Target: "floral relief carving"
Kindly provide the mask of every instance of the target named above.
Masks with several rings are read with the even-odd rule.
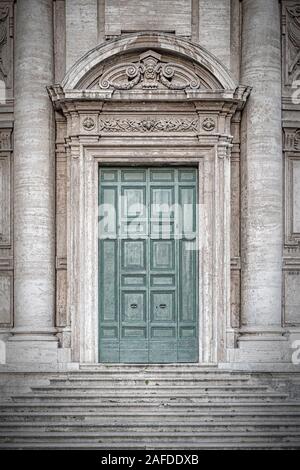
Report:
[[[95,122],[92,118],[88,117],[84,119],[83,124],[82,124],[84,129],[88,131],[90,131],[94,129],[95,127]]]
[[[3,61],[2,54],[2,50],[4,46],[7,42],[7,22],[9,14],[9,10],[8,6],[4,6],[0,7],[0,73],[4,79],[7,75],[7,71],[4,66]]]
[[[99,128],[100,132],[197,132],[197,119],[155,119],[149,118],[147,119],[142,119],[138,120],[134,119],[110,119],[100,120]]]
[[[214,119],[210,118],[205,118],[202,124],[202,128],[206,131],[210,132],[214,130],[216,126]]]
[[[140,55],[139,61],[119,64],[111,67],[104,71],[99,80],[99,87],[102,89],[129,90],[137,86],[143,89],[150,90],[161,88],[175,90],[196,89],[200,89],[200,80],[194,71],[178,63],[168,62],[162,62],[160,54],[150,50]]]
[[[300,130],[297,130],[294,135],[294,139],[293,146],[296,151],[300,151]]]
[[[292,130],[293,129],[289,130],[285,130],[285,149],[287,150],[296,151],[300,151],[300,129],[296,129]]]

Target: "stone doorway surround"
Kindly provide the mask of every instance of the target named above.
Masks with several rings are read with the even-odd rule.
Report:
[[[49,87],[49,92],[56,110],[57,139],[57,161],[66,163],[66,220],[59,220],[58,243],[65,247],[65,256],[57,256],[57,289],[59,298],[63,300],[57,314],[57,323],[61,345],[60,360],[64,362],[96,363],[98,351],[98,298],[98,247],[98,167],[105,165],[196,165],[198,170],[200,214],[199,281],[199,347],[201,363],[215,363],[226,360],[226,351],[235,347],[238,331],[231,323],[230,302],[230,159],[232,143],[231,127],[232,119],[239,122],[240,113],[249,94],[249,88],[236,84],[228,72],[216,58],[199,46],[169,34],[143,33],[129,35],[108,42],[90,51],[71,68],[62,84]]]

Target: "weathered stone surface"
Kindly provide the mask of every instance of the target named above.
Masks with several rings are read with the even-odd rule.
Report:
[[[66,14],[66,68],[68,69],[84,54],[97,45],[98,39],[97,3],[97,0],[72,0],[65,2]]]
[[[281,66],[279,5],[277,0],[267,0],[263,2],[256,0],[244,0],[243,5],[243,16],[242,81],[253,87],[243,118],[242,194],[242,322],[244,326],[281,325],[282,246],[282,149],[281,126]]]
[[[5,85],[6,101],[0,100],[0,195],[2,202],[0,223],[0,337],[6,342],[14,321],[13,340],[8,342],[8,360],[23,355],[27,360],[48,361],[57,360],[51,341],[55,323],[60,346],[59,361],[77,360],[93,360],[97,354],[97,291],[96,272],[96,242],[92,217],[96,217],[96,181],[92,178],[99,162],[143,163],[154,160],[161,164],[178,162],[199,164],[200,196],[205,203],[204,226],[206,233],[203,248],[200,324],[203,362],[224,360],[247,364],[290,360],[291,343],[300,324],[299,284],[300,236],[299,182],[300,134],[300,104],[294,101],[293,87],[299,71],[300,37],[299,1],[289,0],[282,1],[281,36],[278,0],[175,0],[66,0],[19,0],[0,1],[0,88]],[[51,90],[56,107],[56,176],[54,172],[54,129],[50,103],[45,88],[54,82],[60,84]],[[15,57],[15,147],[13,156],[10,139],[13,123],[13,53]],[[238,83],[254,87],[245,111],[241,104],[249,90],[241,87],[235,92]],[[284,185],[282,181],[281,109],[284,131]],[[152,76],[146,60],[156,58],[156,72]],[[88,144],[95,149],[94,155],[83,150]],[[13,265],[15,269],[15,298],[13,303]],[[14,190],[14,227],[11,192],[12,186]],[[135,76],[130,75],[135,66],[138,70]],[[33,348],[31,342],[33,335],[37,339]],[[54,238],[56,242],[56,260],[54,256]],[[282,246],[284,253],[282,277]]]
[[[230,68],[230,45],[231,23],[231,0],[199,0],[199,6],[200,10],[199,17],[199,43],[217,57],[226,67]]]
[[[16,362],[27,355],[30,360],[30,340],[25,344],[16,343],[21,339],[34,334],[40,341],[43,337],[47,340],[55,338],[50,336],[54,330],[54,296],[55,292],[54,271],[54,170],[53,137],[53,113],[46,89],[47,85],[53,81],[53,7],[52,0],[20,0],[18,4],[15,73],[15,91],[16,95],[14,145],[14,263],[15,275],[14,298],[14,334],[15,346],[12,341],[9,347],[12,360]],[[44,355],[39,356],[37,341],[32,359],[37,360]],[[14,347],[19,351],[14,355]],[[49,362],[44,357],[41,362]]]
[[[132,0],[128,2],[127,0],[106,0],[105,5],[105,34],[108,36],[115,36],[125,32],[150,31],[158,31],[175,33],[176,35],[189,37],[191,34],[191,0],[152,0],[150,5],[148,0]]]

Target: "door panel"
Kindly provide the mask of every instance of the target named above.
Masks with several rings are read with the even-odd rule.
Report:
[[[99,253],[99,362],[157,363],[170,362],[196,362],[198,358],[198,308],[197,289],[198,255],[195,249],[197,237],[197,216],[196,212],[197,190],[197,170],[192,168],[105,168],[99,170],[99,203],[105,205],[105,210],[99,212],[105,223],[100,223]],[[113,209],[113,216],[107,214],[110,204]],[[184,206],[181,211],[176,208],[176,203]]]

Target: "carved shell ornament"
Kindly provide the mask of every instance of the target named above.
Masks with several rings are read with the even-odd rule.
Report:
[[[158,88],[165,88],[173,90],[200,89],[200,79],[194,72],[183,65],[171,62],[162,62],[161,55],[153,51],[148,51],[140,55],[138,62],[124,63],[113,66],[104,71],[99,81],[99,86],[101,89],[128,90],[138,86],[143,89],[150,90],[154,90]]]

